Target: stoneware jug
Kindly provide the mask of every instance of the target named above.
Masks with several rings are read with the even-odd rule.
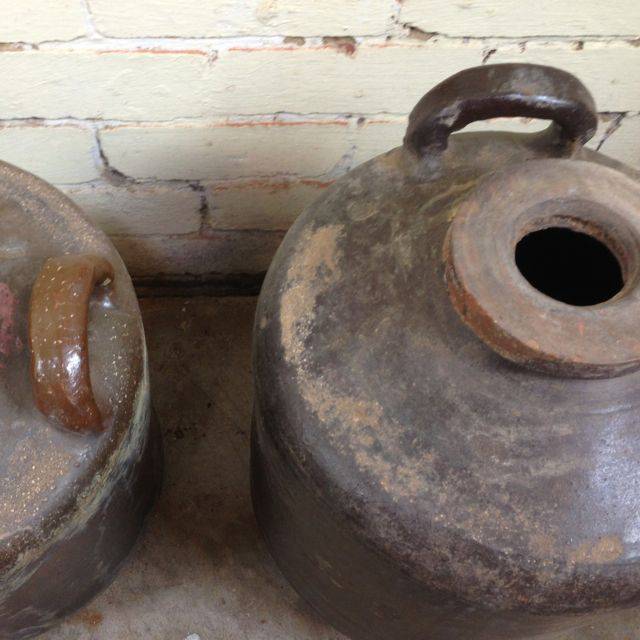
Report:
[[[598,120],[592,96],[576,78],[561,70],[537,65],[505,64],[468,69],[442,82],[423,97],[412,112],[403,145],[369,161],[336,182],[300,216],[287,235],[266,277],[256,314],[254,360],[255,394],[252,465],[254,509],[274,558],[299,593],[340,630],[356,640],[510,640],[591,623],[606,611],[637,604],[640,592],[640,174],[583,146],[594,134]],[[471,122],[500,116],[523,116],[554,121],[542,134],[453,133]]]
[[[159,434],[151,427],[146,349],[140,313],[129,275],[110,241],[90,224],[70,200],[38,178],[0,162],[0,638],[13,640],[33,636],[84,604],[109,582],[134,542],[159,486],[161,455]]]

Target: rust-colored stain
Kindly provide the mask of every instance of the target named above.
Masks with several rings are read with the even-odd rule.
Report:
[[[348,122],[344,120],[329,120],[307,121],[282,121],[280,120],[264,121],[227,122],[217,126],[232,127],[254,127],[258,126],[269,127],[285,127],[298,126],[319,125],[348,126]]]
[[[91,629],[96,627],[102,624],[104,618],[102,613],[94,609],[83,609],[71,618],[78,623],[83,624],[86,628]]]
[[[424,46],[417,42],[405,43],[400,45],[395,42],[391,41],[386,41],[384,42],[367,44],[367,47],[378,49],[395,48],[400,48],[398,47],[407,48],[418,48]]]
[[[230,47],[227,51],[240,52],[247,52],[251,53],[255,52],[274,51],[294,51],[301,50],[300,46],[296,45],[291,46],[283,45],[274,45],[276,46],[254,47],[246,47],[238,46]],[[323,47],[315,47],[310,47],[304,49],[309,50],[324,48]]]
[[[20,351],[22,347],[22,342],[15,332],[15,318],[17,310],[17,301],[9,286],[5,283],[0,283],[0,369],[5,367],[5,360],[14,354]]]
[[[357,50],[357,45],[356,40],[352,37],[346,36],[348,37],[323,37],[323,43],[324,45],[348,56],[353,57]]]
[[[113,49],[97,51],[98,55],[109,54],[164,54],[187,55],[198,55],[208,57],[209,53],[206,51],[198,49],[181,49],[177,50],[158,48],[143,48],[141,49]]]
[[[330,50],[345,54],[351,57],[354,56],[357,50],[357,44],[354,38],[348,37],[324,37],[322,45],[316,45],[303,47],[295,43],[262,47],[244,47],[240,46],[230,47],[227,51],[240,52],[257,53],[267,51],[304,51],[308,52],[313,51]],[[379,45],[367,45],[370,46],[381,46]]]
[[[0,43],[0,52],[17,52],[27,50],[32,48],[26,45],[18,43]]]
[[[613,562],[619,559],[624,552],[624,546],[618,535],[607,535],[594,540],[590,540],[585,542],[575,549],[569,556],[570,561],[577,564],[603,564]]]

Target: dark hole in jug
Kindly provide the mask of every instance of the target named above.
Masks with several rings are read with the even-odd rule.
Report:
[[[588,306],[602,303],[614,297],[625,285],[619,261],[613,253],[604,243],[588,234],[561,227],[551,227],[528,233],[516,244],[515,255],[516,264],[521,273],[532,286],[545,295],[567,304],[578,306]]]

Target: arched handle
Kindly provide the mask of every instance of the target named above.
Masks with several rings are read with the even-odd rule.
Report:
[[[113,266],[103,257],[88,255],[68,255],[47,260],[32,289],[29,313],[29,337],[31,352],[31,374],[36,405],[42,413],[68,429],[80,432],[101,431],[104,427],[91,385],[88,352],[88,326],[89,300],[96,285],[106,284],[114,279]]]
[[[421,99],[410,114],[408,127],[404,140],[404,146],[419,157],[429,153],[438,153],[446,149],[449,135],[474,121],[500,117],[527,117],[553,120],[559,127],[559,134],[566,143],[586,143],[595,133],[597,126],[597,115],[594,100],[584,85],[574,76],[562,70],[547,66],[528,64],[497,64],[471,68],[454,75],[437,85]]]

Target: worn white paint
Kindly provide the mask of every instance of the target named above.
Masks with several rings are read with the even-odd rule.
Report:
[[[328,183],[320,181],[282,180],[265,181],[261,180],[244,181],[211,185],[207,189],[207,196],[209,204],[209,212],[206,222],[212,229],[233,229],[286,230],[305,207],[318,197]]]
[[[41,177],[46,180],[55,183],[80,183],[97,179],[100,175],[95,156],[95,135],[90,129],[71,126],[0,126],[0,160],[14,164]]]
[[[619,128],[604,142],[601,151],[619,161],[631,164],[640,169],[640,114],[634,114],[624,119]]]
[[[201,210],[202,195],[187,185],[162,184],[124,184],[117,186],[100,181],[63,187],[63,191],[72,199],[108,234],[116,235],[180,234],[198,232],[201,222]]]
[[[135,50],[50,49],[0,53],[0,83],[8,88],[0,104],[0,118],[86,118],[134,121],[164,121],[182,118],[206,118],[213,114],[326,113],[407,113],[426,90],[457,71],[480,64],[489,51],[491,62],[533,62],[556,65],[575,73],[589,86],[601,111],[622,111],[636,108],[639,99],[638,78],[632,71],[640,68],[640,48],[625,42],[585,44],[583,50],[575,50],[569,43],[530,43],[524,49],[516,43],[470,41],[464,42],[445,40],[423,42],[413,41],[389,44],[362,44],[351,57],[329,46],[233,48],[220,52],[214,62],[209,48],[174,50]]]
[[[297,173],[304,176],[322,175],[329,171],[339,157],[349,149],[349,142],[345,135],[346,125],[332,124],[275,125],[219,126],[196,125],[184,126],[127,126],[104,130],[100,135],[102,146],[113,168],[134,178],[163,180],[175,178],[189,180],[198,180],[277,175]]]
[[[428,32],[437,32],[455,36],[491,37],[572,36],[589,36],[598,35],[607,36],[640,35],[640,4],[635,0],[619,0],[605,4],[592,1],[552,0],[539,0],[533,5],[517,0],[459,0],[455,1],[429,0],[403,0],[399,20]]]
[[[202,117],[206,112],[206,97],[209,92],[209,65],[206,53],[160,53],[136,51],[97,51],[70,47],[66,49],[47,49],[0,53],[0,84],[12,88],[4,92],[0,105],[0,118],[59,118],[70,117],[84,119],[118,118],[125,120],[166,120],[178,117]]]
[[[288,0],[191,0],[135,0],[88,0],[97,28],[105,35],[119,37],[156,36],[202,37],[209,36],[271,35],[310,36],[378,35],[388,32],[392,27],[398,4],[393,0],[324,0],[320,1]]]
[[[0,42],[37,42],[53,40],[69,40],[87,35],[85,10],[80,0],[3,0],[0,6],[1,10],[0,29]]]

